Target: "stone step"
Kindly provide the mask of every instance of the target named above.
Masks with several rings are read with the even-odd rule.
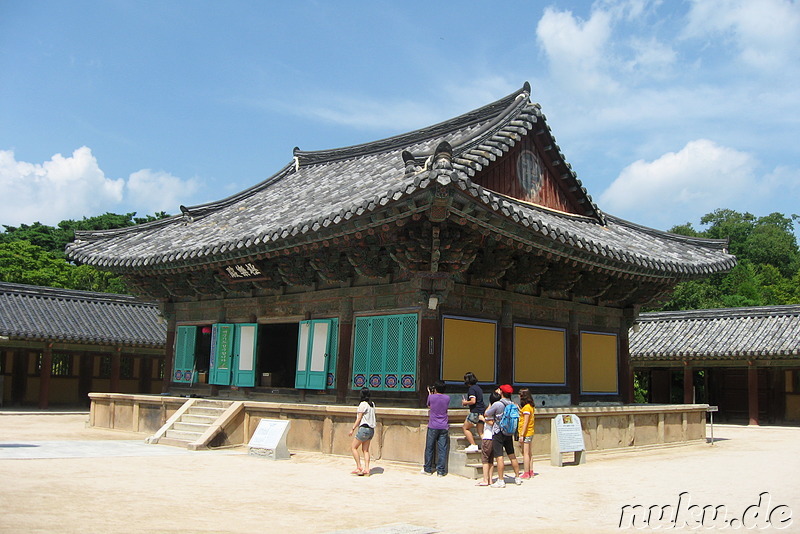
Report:
[[[178,447],[186,449],[189,442],[185,440],[176,439],[174,438],[162,437],[158,442],[159,445],[164,445]]]
[[[232,401],[221,400],[203,399],[196,399],[193,405],[195,407],[211,407],[216,408],[227,409],[232,403]]]
[[[187,412],[181,418],[181,422],[202,424],[209,425],[213,424],[218,418],[217,416],[209,415],[196,414]]]
[[[197,415],[205,415],[213,417],[215,419],[219,417],[224,413],[227,408],[223,408],[204,406],[193,406],[188,409],[186,414]]]
[[[194,432],[170,429],[165,432],[165,437],[170,438],[181,440],[188,442],[193,442],[197,440],[202,434],[198,432]]]
[[[203,434],[211,425],[206,423],[198,423],[179,421],[174,423],[172,429],[178,431],[185,431],[199,434]]]

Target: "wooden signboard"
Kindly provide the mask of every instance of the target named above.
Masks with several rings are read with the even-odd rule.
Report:
[[[290,420],[281,420],[261,419],[255,431],[248,444],[249,450],[249,454],[263,457],[275,460],[282,459],[290,459],[290,454],[286,444],[286,440],[290,424]]]
[[[558,414],[553,421],[551,431],[551,465],[556,466],[563,466],[562,453],[569,452],[574,452],[575,460],[575,464],[581,464],[585,463],[585,445],[579,416],[572,414]]]

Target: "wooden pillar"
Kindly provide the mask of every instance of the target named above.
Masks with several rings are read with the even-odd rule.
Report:
[[[138,393],[150,394],[152,389],[153,357],[148,355],[140,357]]]
[[[499,345],[498,351],[499,361],[498,384],[513,384],[514,371],[513,367],[514,363],[513,354],[513,309],[511,303],[507,301],[503,301],[502,306],[500,326]]]
[[[91,392],[94,369],[94,354],[84,351],[79,358],[79,367],[78,390],[81,403],[85,405],[90,405],[90,401],[88,394]]]
[[[420,328],[419,351],[420,358],[419,365],[419,371],[417,379],[417,388],[420,407],[425,407],[428,393],[426,388],[440,378],[439,372],[441,357],[441,320],[438,310],[431,310],[423,308]]]
[[[623,324],[619,331],[618,341],[619,339],[618,362],[618,379],[620,400],[626,404],[632,404],[634,401],[634,387],[633,370],[630,359],[628,332],[627,325]]]
[[[758,391],[758,369],[751,360],[748,363],[748,399],[749,421],[749,425],[759,425],[759,414]]]
[[[162,393],[166,393],[170,390],[170,385],[173,379],[174,358],[176,331],[176,320],[172,303],[165,303],[161,308],[161,312],[167,323],[167,328],[164,352],[164,371],[162,385]]]
[[[692,404],[694,401],[693,372],[692,364],[688,361],[684,361],[683,374],[683,404]]]
[[[116,393],[120,392],[120,379],[121,357],[121,347],[118,347],[111,355],[111,365],[110,388],[112,393]]]
[[[567,338],[567,365],[569,381],[569,387],[571,398],[571,405],[578,405],[580,402],[581,380],[580,359],[580,334],[576,312],[570,310]]]
[[[353,349],[352,345],[353,333],[353,311],[352,298],[346,297],[340,301],[338,346],[336,368],[336,398],[338,404],[343,404],[350,388],[351,382],[350,373]]]
[[[52,343],[47,343],[44,347],[42,355],[42,360],[40,372],[39,405],[39,409],[47,409],[49,405],[49,399],[50,381],[52,369]]]

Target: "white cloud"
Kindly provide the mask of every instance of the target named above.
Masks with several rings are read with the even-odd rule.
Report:
[[[670,224],[692,219],[722,206],[736,205],[751,192],[759,188],[759,182],[756,176],[757,161],[750,154],[722,146],[706,139],[699,139],[687,143],[679,152],[669,152],[650,162],[639,160],[626,167],[608,188],[600,195],[600,207],[610,213],[634,220],[647,220]]]
[[[595,91],[600,89],[613,90],[617,85],[606,73],[608,60],[607,49],[612,32],[612,16],[608,11],[594,10],[589,20],[584,21],[575,17],[571,11],[558,11],[548,6],[537,25],[536,35],[548,58],[553,78],[559,80],[561,84],[572,86],[573,90]]]
[[[135,172],[126,180],[108,178],[100,167],[90,148],[84,146],[74,151],[71,156],[54,155],[51,159],[40,164],[16,160],[14,151],[0,150],[0,199],[3,199],[1,224],[16,225],[37,222],[54,225],[63,220],[87,217],[109,212],[126,213],[134,210],[141,215],[164,211],[174,213],[181,203],[187,204],[187,198],[198,190],[198,183],[195,179],[184,180],[163,172],[156,172],[146,169]]]
[[[800,44],[800,4],[786,0],[694,0],[688,15],[688,22],[685,32],[685,37],[712,37],[720,34],[729,38],[739,50],[741,60],[751,66],[768,70],[784,69],[787,62],[797,64],[797,49]]]
[[[39,222],[53,224],[65,219],[74,218],[103,213],[108,206],[119,203],[122,199],[124,180],[107,178],[99,167],[96,159],[89,148],[84,146],[74,151],[71,156],[66,157],[56,153],[50,160],[40,164],[17,161],[13,151],[0,151],[0,198],[3,198],[3,223],[11,224]]]
[[[131,174],[126,184],[126,198],[129,204],[140,214],[150,214],[161,211],[173,214],[181,204],[186,204],[188,198],[192,197],[199,189],[200,185],[196,179],[182,179],[162,171],[153,171],[149,169],[144,169]]]

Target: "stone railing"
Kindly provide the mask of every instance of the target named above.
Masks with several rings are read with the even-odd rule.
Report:
[[[533,454],[537,456],[550,455],[550,431],[553,418],[562,412],[580,416],[587,452],[703,441],[706,435],[706,404],[701,404],[675,405],[586,406],[536,409]],[[243,415],[232,423],[237,426],[226,431],[231,440],[226,445],[247,444],[261,419],[290,419],[291,424],[287,442],[289,450],[311,451],[339,455],[349,455],[352,438],[347,435],[355,419],[356,406],[343,406],[245,401]],[[91,393],[90,426],[139,432],[145,436],[155,433],[187,399],[182,397],[101,393]],[[377,405],[378,425],[371,449],[374,459],[420,463],[424,448],[428,415],[427,409],[393,408]],[[449,414],[454,437],[461,436],[460,426],[468,412],[463,409],[452,409]]]

